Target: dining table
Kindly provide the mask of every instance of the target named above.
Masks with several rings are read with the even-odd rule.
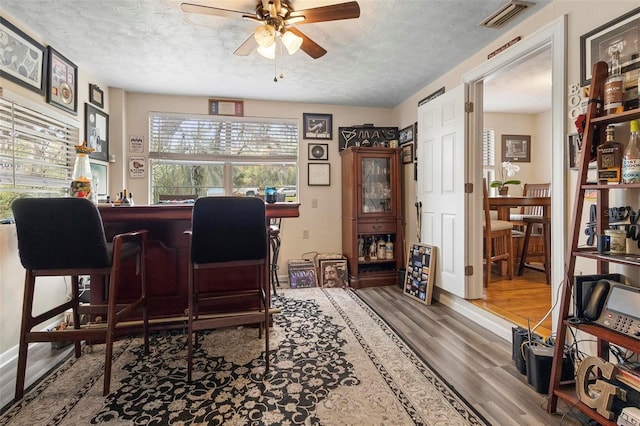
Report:
[[[505,195],[503,196],[494,196],[488,197],[489,209],[497,211],[497,217],[499,220],[510,221],[510,209],[513,208],[531,206],[542,206],[542,223],[544,239],[545,263],[545,271],[547,283],[551,283],[550,276],[551,254],[551,196],[519,196]]]

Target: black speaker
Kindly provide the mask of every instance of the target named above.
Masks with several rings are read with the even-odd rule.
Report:
[[[520,327],[512,327],[512,359],[515,363],[518,370],[521,374],[527,374],[526,361],[523,355],[522,344],[529,341],[529,333],[527,329]],[[541,336],[532,333],[531,338],[533,342],[541,340]]]
[[[574,318],[584,319],[584,308],[588,301],[591,294],[591,290],[600,279],[613,280],[611,281],[621,282],[622,276],[617,273],[613,273],[609,274],[582,275],[574,277]]]
[[[527,367],[527,379],[529,384],[533,386],[538,393],[547,394],[549,388],[552,363],[554,352],[554,347],[529,345],[525,348]],[[563,358],[563,365],[561,377],[561,381],[569,380],[573,378],[574,374],[574,366],[572,360],[565,355]]]

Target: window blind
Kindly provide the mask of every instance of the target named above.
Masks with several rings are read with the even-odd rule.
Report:
[[[210,161],[249,162],[262,161],[297,161],[298,139],[298,121],[290,119],[277,119],[209,116],[187,116],[178,114],[158,113],[151,113],[149,117],[150,158]]]
[[[62,193],[68,189],[71,179],[73,160],[75,153],[74,148],[79,142],[79,129],[40,112],[21,105],[13,101],[0,96],[0,189],[7,190],[52,193]]]
[[[495,166],[495,131],[491,129],[488,130],[484,129],[483,132],[483,144],[482,148],[483,162],[483,166]]]

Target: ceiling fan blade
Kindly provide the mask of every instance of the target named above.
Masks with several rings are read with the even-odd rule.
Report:
[[[253,34],[252,33],[246,41],[242,44],[234,51],[234,55],[241,56],[247,56],[251,54],[258,46],[258,45]]]
[[[291,18],[304,16],[305,19],[298,24],[302,24],[329,21],[358,18],[360,15],[360,9],[358,3],[354,1],[349,2],[326,6],[295,11],[291,12],[290,17]]]
[[[251,12],[245,12],[225,9],[207,6],[189,3],[181,3],[181,9],[185,12],[190,13],[194,13],[210,15],[223,17],[235,19],[238,18],[242,18],[246,15],[251,15]]]
[[[314,59],[318,59],[327,53],[327,51],[304,34],[294,27],[291,27],[287,30],[304,39],[300,48],[306,53]]]

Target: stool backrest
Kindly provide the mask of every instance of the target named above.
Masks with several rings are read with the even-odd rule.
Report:
[[[202,197],[197,199],[194,205],[192,219],[191,252],[191,259],[195,264],[246,260],[267,259],[267,241],[266,218],[264,201],[255,197]]]
[[[59,269],[85,269],[110,267],[111,261],[102,221],[97,207],[88,199],[67,197],[69,198],[24,198],[15,200],[12,205],[17,233],[19,254],[22,265],[28,270]]]

